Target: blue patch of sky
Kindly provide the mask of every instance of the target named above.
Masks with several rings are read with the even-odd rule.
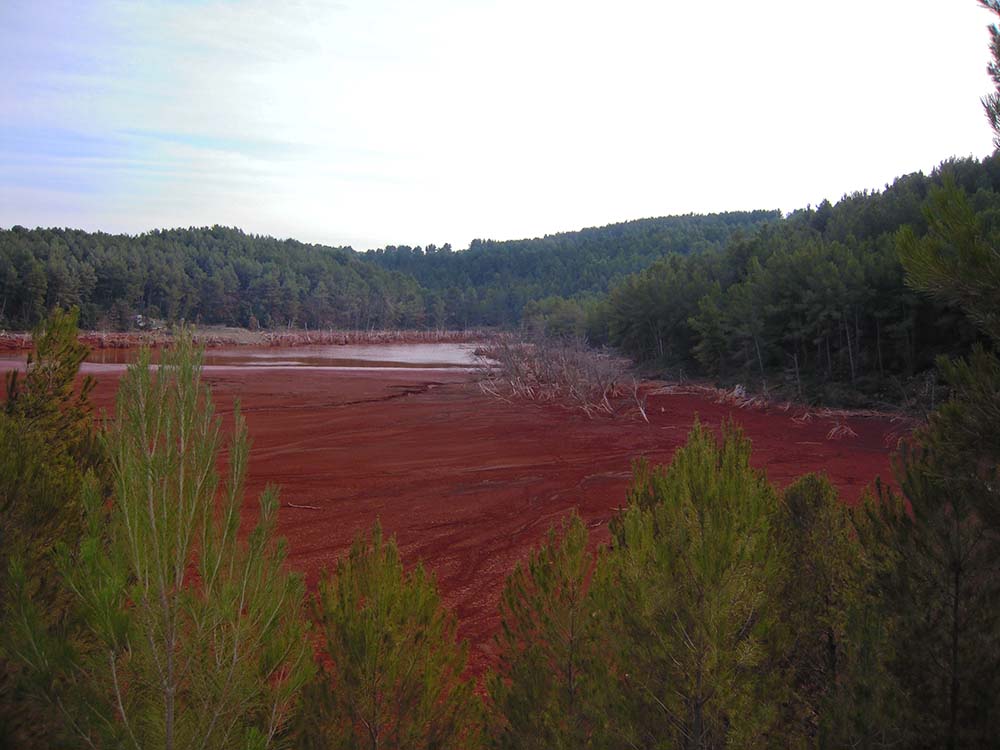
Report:
[[[52,76],[70,76],[83,74],[107,67],[109,43],[115,41],[107,38],[103,3],[78,2],[20,2],[16,0],[5,0],[0,5],[0,59],[6,66],[3,87],[36,83]]]
[[[7,122],[0,122],[0,187],[37,189],[66,193],[90,193],[109,184],[107,166],[129,154],[129,148],[116,135],[96,134],[100,131],[95,92],[101,81],[114,66],[107,35],[102,35],[104,3],[3,0],[0,4],[0,64],[5,74],[0,80],[0,108],[8,113]]]
[[[31,128],[5,125],[0,127],[0,184],[12,187],[44,189],[66,192],[91,193],[107,181],[103,170],[94,166],[107,165],[122,153],[121,145],[110,138],[90,135],[69,130],[47,127]]]
[[[224,152],[262,161],[277,161],[307,157],[310,150],[303,146],[278,140],[151,128],[149,106],[156,91],[168,91],[173,68],[169,59],[184,45],[169,37],[137,39],[121,35],[128,28],[115,16],[113,3],[91,3],[0,0],[0,61],[7,75],[0,77],[0,110],[7,110],[10,120],[0,123],[0,186],[82,193],[116,193],[155,190],[154,184],[142,184],[141,175],[162,179],[178,178],[192,151]]]
[[[34,127],[0,124],[0,154],[13,157],[24,156],[95,158],[115,156],[121,154],[122,144],[120,139],[110,136],[95,135],[62,128],[48,126]]]

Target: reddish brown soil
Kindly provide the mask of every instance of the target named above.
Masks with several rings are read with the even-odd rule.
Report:
[[[324,371],[232,368],[205,371],[218,408],[229,424],[234,396],[241,399],[253,442],[248,510],[255,507],[256,492],[271,481],[283,488],[279,530],[290,542],[290,565],[305,572],[310,583],[378,518],[386,531],[396,536],[407,564],[421,560],[437,577],[446,603],[458,616],[461,636],[471,641],[471,670],[478,673],[491,663],[499,597],[506,574],[574,507],[590,526],[596,544],[608,540],[607,521],[624,500],[632,460],[639,456],[666,463],[697,417],[714,428],[731,417],[741,424],[754,444],[754,461],[780,486],[809,471],[825,472],[851,503],[877,475],[889,475],[888,447],[898,426],[876,418],[847,420],[857,436],[830,441],[830,420],[799,423],[783,412],[733,408],[691,395],[654,395],[649,398],[650,425],[636,418],[587,418],[583,413],[553,405],[509,404],[484,396],[461,370]],[[111,405],[118,375],[98,372],[97,401]]]

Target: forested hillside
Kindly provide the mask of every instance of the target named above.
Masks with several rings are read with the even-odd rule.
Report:
[[[692,254],[720,248],[734,235],[780,219],[780,211],[758,211],[689,215],[645,219],[515,241],[473,240],[467,250],[455,253],[449,245],[421,247],[393,246],[365,253],[365,258],[386,269],[402,271],[412,275],[427,290],[430,309],[448,325],[510,326],[519,323],[526,303],[554,296],[565,297],[604,293],[620,278],[641,270],[668,254]]]
[[[671,255],[615,285],[604,300],[576,312],[580,327],[587,312],[586,328],[591,342],[613,344],[637,359],[692,369],[721,378],[751,378],[801,389],[809,384],[843,382],[859,387],[884,383],[886,376],[909,375],[931,367],[937,354],[966,353],[978,333],[957,309],[915,293],[906,285],[898,254],[901,246],[943,232],[943,223],[964,223],[968,231],[985,240],[996,239],[1000,221],[1000,156],[966,159],[946,161],[929,176],[918,173],[899,178],[882,192],[853,194],[836,203],[796,211],[783,221],[771,223],[750,236],[738,237],[721,249],[688,255]],[[551,309],[562,310],[556,324],[565,325],[567,300],[561,306],[551,305],[529,311],[536,325],[547,326]],[[946,208],[948,217],[928,222],[927,216]]]
[[[334,248],[247,234],[237,229],[217,227],[154,231],[133,237],[68,229],[0,230],[0,324],[17,328],[31,327],[55,306],[79,306],[82,327],[126,327],[134,314],[158,318],[244,326],[409,327],[424,323],[423,295],[414,279],[361,262],[349,248]]]
[[[346,248],[335,248],[258,236],[223,227],[163,230],[135,236],[94,233],[68,229],[0,230],[0,324],[20,328],[33,326],[54,306],[80,306],[83,327],[125,327],[136,314],[173,321],[181,319],[242,326],[373,327],[517,326],[525,303],[548,296],[604,292],[613,281],[642,268],[669,253],[687,254],[721,247],[733,234],[779,218],[778,212],[757,211],[726,214],[648,219],[528,240],[506,242],[474,241],[467,251],[453,252],[450,247],[392,247],[359,255]]]

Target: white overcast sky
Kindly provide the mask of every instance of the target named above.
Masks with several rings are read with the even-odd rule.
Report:
[[[879,189],[900,174],[929,169],[950,156],[988,155],[993,144],[978,98],[990,90],[986,25],[994,19],[973,0],[838,0],[677,1],[421,0],[115,2],[104,0],[0,0],[0,226],[68,226],[134,233],[161,227],[225,224],[258,233],[365,249],[390,244],[466,246],[472,238],[518,238],[648,216],[761,208],[791,210],[861,189]]]

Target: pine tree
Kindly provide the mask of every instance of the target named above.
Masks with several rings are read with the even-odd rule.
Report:
[[[613,548],[599,584],[612,600],[612,635],[623,693],[623,707],[613,720],[617,744],[651,748],[700,748],[785,746],[789,743],[776,724],[783,695],[771,655],[782,652],[775,600],[785,564],[782,550],[774,544],[774,525],[779,498],[762,473],[749,466],[750,444],[735,428],[727,427],[720,443],[698,424],[666,469],[638,469],[629,507],[613,527]]]
[[[605,693],[611,688],[611,674],[607,665],[606,620],[602,605],[587,586],[596,560],[587,550],[588,532],[581,519],[573,513],[559,535],[551,528],[544,544],[532,554],[525,567],[519,564],[506,582],[501,602],[501,632],[498,637],[499,665],[488,681],[493,714],[492,745],[499,748],[584,748],[605,746],[606,723],[611,719]]]
[[[988,120],[994,133],[994,145],[1000,150],[1000,27],[994,24],[989,27],[990,37],[990,46],[992,61],[987,65],[987,70],[995,84],[997,90],[981,98],[983,106]],[[1000,16],[1000,2],[996,0],[978,0],[981,6]]]
[[[776,543],[788,553],[788,566],[777,604],[781,611],[780,624],[787,636],[778,640],[784,650],[773,656],[787,689],[781,720],[789,736],[818,747],[892,747],[899,738],[898,718],[893,699],[898,690],[884,669],[889,649],[888,632],[868,590],[870,581],[851,513],[827,478],[815,474],[803,476],[784,490],[777,522]]]
[[[103,458],[96,436],[88,395],[93,382],[77,383],[78,370],[87,350],[77,340],[77,312],[56,310],[34,330],[35,352],[29,354],[24,378],[14,371],[8,376],[8,400],[0,416],[0,747],[50,747],[59,737],[59,726],[42,698],[32,689],[17,655],[25,647],[17,622],[16,598],[30,598],[40,628],[50,628],[71,619],[69,594],[58,580],[54,550],[59,541],[79,538],[83,525],[80,496],[86,472],[102,474]]]
[[[905,448],[897,459],[896,473],[903,495],[884,489],[860,509],[858,527],[877,604],[877,613],[897,647],[888,653],[887,666],[901,695],[904,724],[910,730],[909,747],[984,747],[1000,732],[1000,544],[976,512],[975,486],[962,478],[963,460],[955,463],[950,453],[915,443]]]
[[[909,285],[961,309],[986,337],[991,349],[978,345],[967,360],[938,363],[951,392],[948,399],[897,458],[896,473],[905,500],[886,493],[868,505],[859,528],[869,557],[881,613],[894,641],[903,644],[888,661],[888,667],[904,696],[907,723],[914,729],[909,742],[914,747],[975,747],[991,745],[1000,731],[996,718],[1000,713],[1000,544],[1000,492],[997,488],[1000,460],[1000,364],[993,350],[1000,341],[1000,236],[978,217],[953,179],[930,195],[924,210],[929,232],[921,239],[908,229],[897,234],[897,247]],[[1000,137],[997,115],[1000,98],[1000,30],[991,26],[991,72],[998,91],[982,100],[995,134]],[[994,0],[981,0],[980,4],[1000,16],[1000,5]]]
[[[906,648],[906,644],[896,643],[879,604],[880,597],[870,594],[851,602],[843,614],[844,625],[843,640],[839,645],[836,683],[824,698],[818,718],[819,730],[817,745],[821,748],[857,748],[863,750],[883,750],[908,746],[905,741],[909,731],[907,714],[902,709],[906,699],[888,667],[897,648]]]
[[[931,416],[927,435],[935,444],[935,450],[950,452],[952,464],[964,457],[966,467],[962,472],[968,481],[978,483],[971,496],[979,498],[979,511],[996,532],[1000,532],[1000,419],[1000,359],[995,355],[1000,339],[1000,233],[990,229],[973,210],[965,194],[951,179],[943,188],[933,191],[923,211],[930,231],[920,240],[906,228],[897,235],[897,247],[909,285],[963,311],[987,337],[989,348],[978,344],[968,359],[957,361],[940,360],[939,366],[951,392],[949,400]],[[989,26],[992,58],[988,69],[997,90],[983,98],[983,106],[998,143],[1000,139],[1000,26]],[[995,0],[979,0],[981,5],[1000,17],[1000,3]]]
[[[88,352],[87,346],[77,340],[79,312],[76,308],[65,310],[57,308],[33,330],[34,351],[28,354],[24,378],[15,369],[6,375],[7,399],[4,409],[9,416],[20,421],[23,430],[46,436],[68,450],[88,468],[96,468],[101,462],[100,450],[96,443],[90,394],[96,382],[88,375],[78,382],[79,369]]]
[[[302,580],[283,571],[284,546],[272,540],[278,493],[270,488],[260,497],[260,518],[244,541],[240,539],[241,505],[249,451],[245,425],[237,409],[234,432],[228,451],[228,482],[220,489],[216,463],[220,449],[219,421],[214,415],[210,395],[200,380],[201,355],[185,332],[173,350],[164,353],[158,372],[151,373],[149,351],[142,352],[121,381],[116,421],[107,438],[113,490],[110,504],[92,481],[84,491],[87,525],[77,547],[63,551],[61,571],[78,604],[88,647],[75,650],[38,626],[30,605],[22,601],[23,640],[31,647],[21,654],[43,684],[65,686],[52,700],[65,721],[88,747],[265,748],[278,745],[311,666],[301,610]],[[72,669],[57,669],[72,660]]]
[[[783,612],[780,625],[788,630],[790,638],[788,677],[799,699],[790,703],[787,721],[799,724],[805,736],[817,737],[824,706],[837,686],[845,645],[846,620],[852,603],[860,552],[852,535],[848,513],[830,482],[819,475],[806,475],[783,491],[781,509],[776,520],[776,540],[788,554],[789,568],[779,599]]]
[[[902,231],[897,238],[898,249],[907,273],[907,282],[916,288],[962,308],[990,339],[993,347],[1000,343],[1000,255],[997,251],[1000,239],[987,233],[961,189],[952,184],[932,193],[926,211],[930,232],[920,241],[909,231]],[[1000,452],[1000,362],[995,353],[979,344],[966,360],[939,360],[939,369],[950,389],[950,398],[931,415],[924,439],[935,442],[935,450],[951,453],[953,461],[966,464],[961,471],[969,483],[974,483],[973,496],[979,498],[979,511],[995,530],[1000,531],[1000,490],[997,483]]]
[[[471,684],[462,677],[466,664],[466,646],[456,641],[456,620],[443,608],[433,580],[420,565],[405,574],[395,541],[383,539],[381,528],[376,524],[369,539],[357,538],[348,555],[320,581],[314,605],[314,616],[322,635],[321,673],[306,695],[300,746],[319,748],[454,749],[475,748],[479,742],[479,718]]]

